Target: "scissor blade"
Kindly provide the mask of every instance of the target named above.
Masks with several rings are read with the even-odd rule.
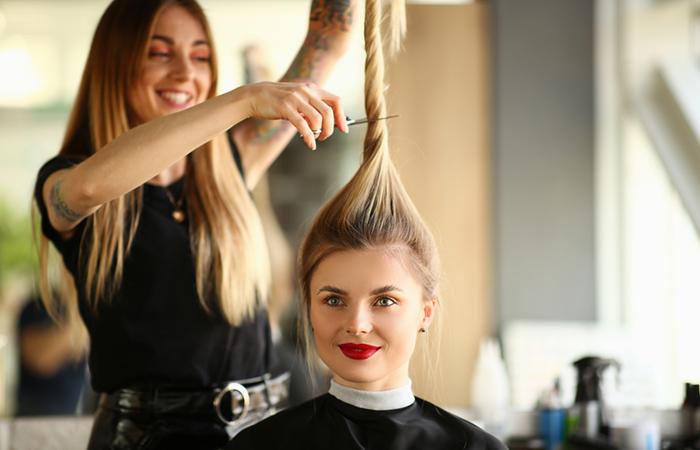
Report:
[[[366,123],[373,122],[381,120],[385,120],[393,118],[399,117],[399,115],[391,115],[383,117],[374,119],[372,119],[365,118],[354,120],[356,119],[347,118],[346,116],[346,124],[349,126]]]
[[[383,120],[395,118],[400,116],[398,115],[391,115],[375,119],[362,118],[362,119],[352,119],[346,115],[346,125],[350,126]],[[316,129],[314,132],[314,136],[317,137],[320,135],[321,131]],[[303,135],[299,134],[299,138],[303,138]]]

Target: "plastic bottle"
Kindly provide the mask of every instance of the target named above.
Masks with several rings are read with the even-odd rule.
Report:
[[[557,377],[553,387],[547,390],[540,398],[538,402],[538,419],[539,435],[543,439],[546,450],[557,450],[561,448],[565,437],[566,415],[566,410],[563,405],[560,388],[560,382]]]
[[[681,407],[682,421],[682,436],[687,439],[691,438],[700,432],[700,428],[698,422],[698,413],[700,409],[700,386],[697,384],[685,383],[685,396]]]
[[[509,381],[504,362],[501,356],[499,344],[492,338],[486,338],[480,345],[479,353],[471,386],[471,393],[472,405],[478,421],[482,423],[485,430],[503,440],[507,435],[507,427],[510,409]]]

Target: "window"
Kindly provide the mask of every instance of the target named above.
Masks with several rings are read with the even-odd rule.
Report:
[[[692,62],[692,27],[687,26],[693,18],[693,1],[664,2],[641,6],[628,0],[620,10],[619,68],[622,73],[620,91],[624,93],[619,114],[619,163],[615,170],[619,188],[619,271],[617,283],[620,295],[619,324],[630,333],[648,356],[646,370],[652,372],[656,387],[649,406],[677,408],[682,400],[684,381],[700,381],[700,360],[694,352],[700,339],[700,328],[696,323],[700,318],[700,190],[700,124],[697,106],[688,100],[700,98],[700,70]]]

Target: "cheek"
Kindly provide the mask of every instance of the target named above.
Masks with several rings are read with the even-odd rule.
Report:
[[[212,82],[211,75],[211,70],[208,68],[202,68],[198,73],[197,78],[199,86],[200,93],[200,97],[206,98],[208,94],[211,87]]]
[[[311,327],[313,328],[313,335],[317,348],[322,348],[328,346],[332,340],[334,335],[334,323],[331,316],[329,318],[327,314],[322,314],[318,309],[312,306],[309,314]]]
[[[162,77],[162,70],[156,65],[152,63],[146,62],[141,68],[137,79],[136,84],[139,88],[145,90],[154,86]]]
[[[131,105],[137,111],[144,108],[149,103],[150,93],[154,83],[152,71],[145,68],[143,68],[132,86],[130,90],[129,99]]]
[[[394,336],[392,358],[392,364],[399,366],[409,362],[414,352],[418,334],[406,328],[403,332]]]
[[[384,337],[395,350],[397,353],[410,355],[415,345],[420,321],[415,315],[411,313],[384,317],[378,321],[378,329],[383,330]]]
[[[147,112],[148,110],[147,106],[148,102],[143,93],[144,92],[135,85],[130,91],[127,101],[130,108],[135,114],[138,121],[143,121],[145,116],[147,116]]]

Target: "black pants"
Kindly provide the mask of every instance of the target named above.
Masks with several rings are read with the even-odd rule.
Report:
[[[213,417],[209,420],[194,416],[190,417],[164,416],[155,418],[151,414],[107,408],[100,406],[96,414],[89,443],[88,450],[130,450],[191,449],[212,450],[222,448],[229,440],[229,436],[224,426],[216,423],[217,419]]]

